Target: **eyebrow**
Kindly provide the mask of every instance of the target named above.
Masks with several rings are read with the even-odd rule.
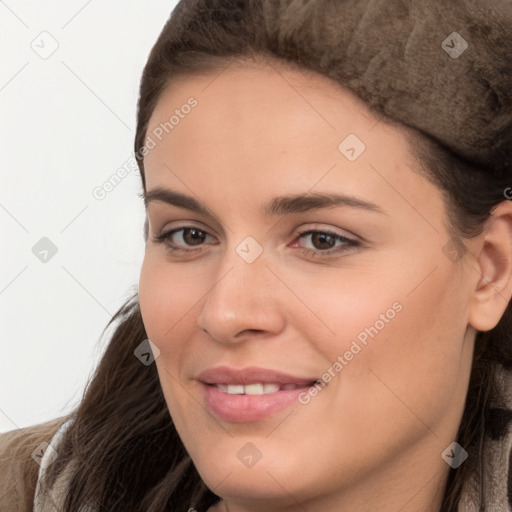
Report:
[[[262,210],[266,216],[275,216],[308,212],[312,210],[342,206],[361,209],[386,215],[387,214],[380,206],[353,196],[335,193],[307,193],[275,197],[265,204]],[[192,197],[172,190],[161,187],[157,187],[142,194],[146,208],[151,202],[156,201],[162,202],[189,210],[208,217],[215,217],[208,208]]]

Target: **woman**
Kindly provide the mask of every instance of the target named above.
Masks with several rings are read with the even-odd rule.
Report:
[[[12,509],[33,510],[238,512],[319,510],[442,511],[510,510],[511,388],[512,202],[512,4],[509,0],[477,1],[228,1],[186,0],[176,7],[152,50],[142,77],[135,148],[147,211],[145,255],[138,292],[114,317],[117,328],[79,407],[71,416],[3,438],[4,474],[17,483],[4,491]],[[37,473],[30,455],[43,441],[50,442]]]

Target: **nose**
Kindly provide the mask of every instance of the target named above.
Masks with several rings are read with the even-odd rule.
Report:
[[[222,343],[238,343],[253,336],[276,335],[284,329],[285,323],[283,293],[278,284],[274,275],[267,267],[264,257],[260,256],[257,260],[251,263],[246,263],[233,251],[232,255],[226,259],[218,268],[214,285],[207,294],[197,321],[199,328],[208,334],[212,339]]]

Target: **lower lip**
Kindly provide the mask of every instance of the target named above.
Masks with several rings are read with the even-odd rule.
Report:
[[[261,420],[285,409],[298,401],[298,396],[303,392],[308,390],[309,386],[299,388],[291,390],[281,390],[276,392],[261,395],[231,394],[222,391],[215,386],[201,383],[204,391],[205,400],[208,407],[218,417],[226,421],[241,423]]]

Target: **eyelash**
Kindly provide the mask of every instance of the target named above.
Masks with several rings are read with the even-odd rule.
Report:
[[[331,236],[337,241],[343,242],[345,246],[323,250],[304,248],[299,248],[305,255],[320,256],[329,255],[337,253],[341,253],[346,251],[351,247],[356,247],[360,245],[360,242],[343,236],[329,230],[308,230],[298,234],[295,240],[298,240],[308,235],[317,233]],[[190,253],[202,249],[186,249],[173,245],[169,240],[173,234],[189,229],[194,229],[210,236],[207,232],[194,226],[184,226],[163,233],[154,237],[154,242],[159,243],[163,243],[169,251],[178,251],[184,253]]]

